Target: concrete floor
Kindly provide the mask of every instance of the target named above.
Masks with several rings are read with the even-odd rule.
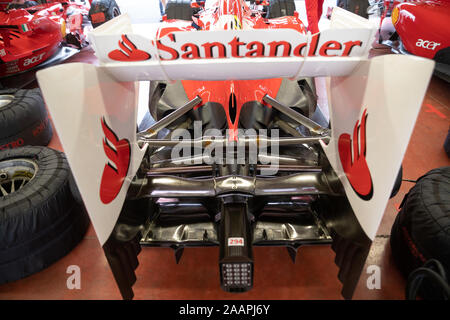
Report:
[[[176,265],[172,249],[144,248],[139,256],[140,264],[136,271],[137,281],[133,288],[135,293],[135,299],[340,299],[341,283],[337,280],[338,269],[334,263],[335,254],[328,245],[320,247],[304,247],[299,250],[297,262],[293,264],[284,248],[254,248],[255,268],[254,288],[249,292],[241,294],[231,294],[221,291],[219,284],[219,272],[217,264],[218,248],[186,249],[180,263]],[[46,269],[34,275],[12,283],[0,285],[0,299],[121,299],[120,295],[100,245],[91,227],[80,244],[66,256]],[[442,147],[450,125],[450,85],[433,76],[429,87],[403,162],[404,178],[414,180],[433,168],[450,165],[450,162]],[[397,196],[389,202],[353,299],[403,299],[405,281],[393,264],[389,243],[390,229],[397,213],[397,208],[407,191],[412,187],[412,183],[404,182]],[[70,265],[78,265],[81,270],[81,290],[67,290],[66,281],[69,276],[66,271]],[[369,290],[366,285],[368,275],[366,271],[369,265],[378,265],[381,270],[381,289]],[[91,49],[87,48],[69,61],[96,62]],[[59,140],[56,135],[48,147],[62,150]],[[389,53],[388,50],[377,50],[374,55]]]

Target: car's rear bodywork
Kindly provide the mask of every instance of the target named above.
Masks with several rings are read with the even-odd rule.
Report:
[[[293,259],[300,245],[332,244],[340,270],[339,279],[344,283],[343,296],[351,297],[388,200],[433,68],[433,62],[414,57],[390,56],[366,59],[376,29],[366,20],[340,9],[334,10],[330,28],[312,36],[295,16],[266,20],[257,9],[240,0],[206,1],[204,10],[191,22],[171,20],[145,27],[142,32],[133,27],[126,16],[118,17],[95,30],[91,39],[101,66],[69,64],[39,71],[38,80],[57,129],[80,191],[123,297],[131,299],[140,246],[172,247],[178,260],[184,248],[191,246],[219,246],[219,264],[222,289],[237,292],[249,290],[253,284],[253,265],[252,246],[286,246]],[[326,77],[331,129],[312,120],[316,104],[313,77]],[[137,102],[144,84],[137,82],[149,80],[148,105],[155,122],[146,130],[136,133]],[[62,73],[73,75],[62,87],[56,85]],[[63,105],[60,99],[62,92],[67,99]],[[258,29],[258,18],[264,26]]]

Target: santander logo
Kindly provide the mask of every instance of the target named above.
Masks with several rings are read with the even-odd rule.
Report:
[[[122,40],[118,42],[120,49],[112,50],[108,55],[109,58],[113,60],[126,62],[131,61],[142,61],[147,60],[151,58],[150,54],[144,51],[140,50],[131,42],[126,35],[122,35]]]
[[[178,40],[174,33],[170,33],[165,36],[157,40],[153,49],[158,52],[159,56],[158,60],[164,61],[183,60],[209,59],[242,58],[283,57],[311,57],[315,56],[326,57],[349,57],[356,47],[362,48],[364,43],[360,40],[350,41],[339,41],[331,39],[327,41],[320,41],[321,33],[313,35],[310,42],[305,42],[297,43],[296,41],[277,39],[263,41],[251,40],[244,41],[237,35],[232,34],[226,39],[220,39],[210,42],[202,40],[201,37],[190,40]],[[120,61],[140,61],[147,60],[152,58],[151,54],[143,50],[138,49],[127,37],[126,35],[122,35],[119,44],[120,49],[116,49],[109,52],[108,57],[113,60]]]
[[[346,133],[340,135],[338,142],[338,149],[341,162],[345,173],[355,193],[363,200],[370,200],[373,195],[373,185],[369,168],[365,157],[366,155],[366,132],[367,110],[364,110],[361,120],[361,125],[358,120],[354,126],[353,137]]]
[[[103,140],[103,145],[104,151],[109,160],[104,168],[100,186],[100,199],[105,204],[111,203],[118,195],[121,189],[129,168],[131,152],[130,144],[128,140],[126,139],[119,140],[117,136],[111,128],[107,124],[104,117],[102,118],[101,123],[105,137]]]

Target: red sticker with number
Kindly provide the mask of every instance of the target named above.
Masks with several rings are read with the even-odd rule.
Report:
[[[244,238],[240,237],[232,237],[228,238],[228,246],[244,246]]]

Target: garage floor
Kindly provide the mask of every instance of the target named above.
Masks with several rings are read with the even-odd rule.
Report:
[[[219,252],[217,248],[186,249],[178,266],[175,262],[174,254],[172,249],[144,248],[139,256],[140,264],[136,271],[137,281],[133,288],[135,293],[135,299],[340,299],[341,283],[337,280],[338,269],[334,263],[335,254],[329,246],[300,248],[296,264],[292,263],[285,248],[254,248],[255,268],[254,288],[249,292],[241,294],[231,294],[223,292],[220,288],[217,260]],[[120,295],[100,245],[91,227],[80,244],[68,255],[46,269],[34,275],[12,283],[0,285],[0,299],[121,299]],[[450,123],[450,85],[440,79],[433,77],[429,87],[403,162],[404,178],[414,180],[433,168],[450,165],[450,161],[442,148]],[[393,264],[389,244],[390,229],[397,213],[397,208],[404,196],[413,184],[409,182],[404,182],[398,195],[390,200],[355,293],[354,299],[403,299],[405,281]],[[70,265],[78,265],[81,270],[81,289],[69,290],[65,284],[69,275],[65,272]],[[381,289],[369,290],[365,284],[369,275],[365,272],[370,265],[378,265],[381,270]],[[92,50],[88,48],[70,60],[95,63]],[[56,135],[48,146],[61,150],[59,139]],[[390,53],[388,49],[373,51],[373,55]]]

